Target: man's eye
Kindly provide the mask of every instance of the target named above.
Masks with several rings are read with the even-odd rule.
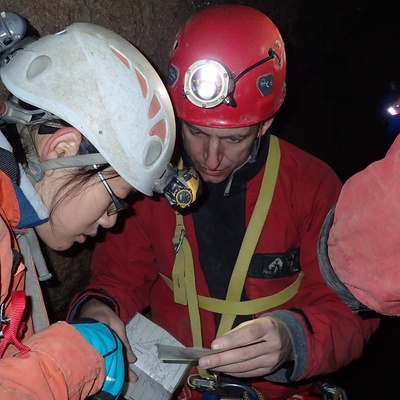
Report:
[[[196,135],[200,135],[203,133],[200,131],[189,131],[193,134],[191,135],[198,136]]]
[[[242,141],[244,139],[242,138],[228,138],[228,141],[232,143],[238,143]]]

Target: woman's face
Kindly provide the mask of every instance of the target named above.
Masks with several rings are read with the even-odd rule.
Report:
[[[88,236],[93,237],[97,234],[99,226],[110,229],[116,222],[117,214],[108,215],[107,211],[113,202],[106,188],[98,175],[94,175],[90,181],[84,184],[73,194],[67,192],[51,213],[50,221],[35,228],[39,236],[50,248],[59,251],[68,250],[75,242],[84,243]],[[65,185],[68,179],[67,174],[71,171],[58,169],[51,176],[47,176],[35,186],[46,206],[51,210],[53,205],[60,198],[57,190]],[[110,174],[111,168],[107,168],[102,172],[114,194],[123,200],[132,191],[132,187],[124,180],[114,173]]]

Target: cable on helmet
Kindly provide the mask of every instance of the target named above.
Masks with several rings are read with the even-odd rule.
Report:
[[[199,60],[192,64],[186,72],[184,80],[183,96],[187,97],[192,103],[199,107],[206,108],[214,107],[222,103],[232,107],[238,107],[234,97],[234,92],[237,81],[247,73],[258,66],[270,60],[275,56],[279,58],[277,54],[273,49],[269,49],[267,57],[255,63],[243,71],[235,77],[234,73],[222,64],[213,60]],[[273,82],[269,82],[266,87],[272,87]]]

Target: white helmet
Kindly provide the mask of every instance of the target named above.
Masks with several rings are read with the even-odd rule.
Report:
[[[117,34],[105,28],[89,23],[74,23],[58,34],[46,36],[32,43],[15,53],[1,70],[1,78],[5,86],[14,96],[23,101],[50,113],[67,122],[80,131],[97,149],[104,158],[116,171],[127,182],[142,193],[152,196],[154,182],[162,176],[171,157],[175,141],[175,122],[172,104],[162,81],[147,59],[130,43]]]

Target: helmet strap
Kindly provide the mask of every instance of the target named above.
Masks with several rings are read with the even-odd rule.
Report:
[[[258,155],[261,140],[262,136],[258,136],[255,140],[253,144],[252,149],[247,160],[246,159],[246,163],[250,163],[251,164],[255,162]]]
[[[95,164],[99,165],[103,164],[107,164],[109,162],[99,153],[95,153],[93,154],[79,155],[67,157],[53,159],[42,162],[34,161],[28,161],[28,166],[27,173],[29,178],[33,184],[37,183],[43,179],[45,172],[52,169],[71,168],[76,168]]]
[[[230,196],[229,195],[230,191],[235,173],[240,170],[243,166],[247,164],[251,164],[255,162],[257,158],[260,146],[261,138],[264,136],[258,136],[255,140],[253,144],[252,149],[247,159],[239,166],[233,171],[232,172],[228,180],[224,193],[224,197]]]
[[[36,184],[42,180],[46,171],[53,169],[70,168],[74,168],[96,164],[105,164],[109,162],[99,153],[97,153],[82,155],[78,155],[60,158],[52,159],[45,161],[40,161],[30,130],[26,125],[17,123],[16,126],[21,139],[22,145],[26,154],[28,165],[26,172],[32,184]]]

